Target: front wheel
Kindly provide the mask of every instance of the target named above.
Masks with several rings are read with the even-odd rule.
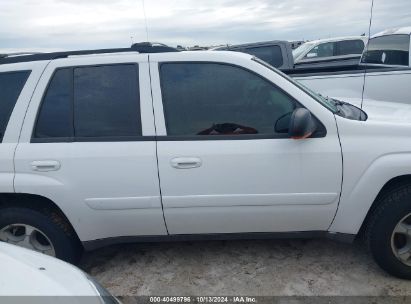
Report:
[[[53,213],[47,214],[28,208],[19,208],[5,208],[0,210],[0,241],[6,242],[12,244],[40,252],[47,255],[55,257],[74,264],[78,262],[81,255],[81,247],[70,225],[68,225],[64,219]]]
[[[367,231],[368,244],[372,254],[378,265],[387,272],[399,278],[411,280],[411,185],[403,185],[389,191],[379,199],[377,207],[371,215]]]

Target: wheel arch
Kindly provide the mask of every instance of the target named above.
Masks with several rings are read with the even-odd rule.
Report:
[[[369,222],[371,216],[376,208],[381,204],[382,200],[381,200],[384,196],[389,194],[393,190],[402,186],[411,184],[411,174],[406,174],[404,175],[396,176],[387,181],[384,185],[380,190],[368,211],[363,221],[359,231],[356,238],[361,238],[363,237]]]
[[[9,207],[13,207],[28,208],[33,210],[38,211],[46,215],[56,217],[60,219],[64,222],[66,226],[73,234],[77,242],[82,246],[82,244],[75,229],[65,214],[57,204],[47,197],[35,194],[23,193],[0,193],[0,209]]]
[[[383,155],[371,162],[364,172],[359,172],[354,169],[350,169],[344,168],[344,179],[340,202],[335,218],[329,228],[330,232],[354,234],[358,234],[361,228],[378,203],[380,197],[390,189],[401,183],[406,183],[411,182],[411,153],[392,153]]]

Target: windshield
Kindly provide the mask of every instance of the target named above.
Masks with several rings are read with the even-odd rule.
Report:
[[[292,51],[293,57],[295,59],[297,58],[307,50],[311,48],[313,44],[311,43],[304,43],[297,48]]]
[[[335,113],[339,112],[338,111],[335,104],[330,98],[322,96],[322,95],[315,92],[308,88],[302,84],[296,81],[287,75],[280,71],[276,69],[264,61],[256,57],[253,57],[252,60],[253,60],[281,76],[289,81],[299,88],[311,97],[335,114]]]

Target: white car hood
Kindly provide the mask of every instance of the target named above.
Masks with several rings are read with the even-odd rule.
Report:
[[[63,296],[94,296],[97,302],[96,292],[84,273],[72,265],[51,257],[26,249],[0,242],[0,296]],[[66,299],[75,303],[75,299],[71,297]],[[45,299],[42,297],[43,303]]]
[[[374,120],[390,122],[397,123],[411,123],[411,104],[400,103],[385,101],[380,101],[369,99],[364,99],[362,109],[366,112],[368,116],[368,120]],[[361,99],[357,98],[350,98],[338,97],[334,98],[352,104],[360,108],[361,106]]]

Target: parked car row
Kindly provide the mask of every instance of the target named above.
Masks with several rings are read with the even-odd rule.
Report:
[[[315,70],[308,70],[301,73],[297,70],[284,71],[306,86],[315,91],[320,93],[325,96],[342,97],[348,97],[358,100],[358,105],[367,102],[368,99],[375,100],[411,104],[411,97],[409,91],[409,84],[411,83],[410,48],[410,43],[411,27],[385,31],[377,34],[371,37],[358,65],[357,66],[331,70],[327,71]]]
[[[368,38],[363,36],[330,39],[308,42],[292,51],[287,41],[275,41],[217,48],[220,50],[228,50],[244,52],[256,56],[294,78],[309,88],[325,96],[340,97],[347,97],[357,100],[358,106],[368,99],[404,103],[411,103],[408,86],[411,81],[410,53],[410,41],[411,27],[405,27],[381,32],[371,37],[367,43]]]
[[[360,59],[365,46],[369,37],[361,36],[356,37],[343,37],[311,41],[303,43],[298,47],[293,50],[291,42],[278,40],[272,41],[245,44],[237,45],[228,45],[212,48],[212,50],[222,50],[239,51],[253,55],[265,61],[274,67],[283,70],[287,70],[303,68],[329,67],[353,65],[358,65]]]

